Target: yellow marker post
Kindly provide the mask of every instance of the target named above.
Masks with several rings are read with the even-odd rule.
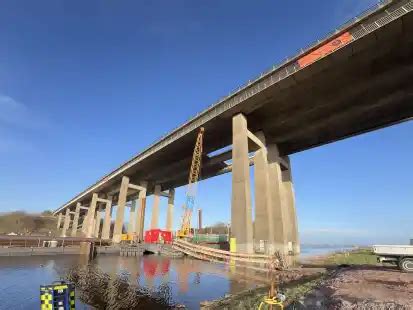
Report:
[[[232,253],[236,253],[236,238],[230,238],[230,252]],[[231,259],[230,260],[230,270],[233,271],[235,270],[235,260]]]
[[[236,238],[230,238],[230,252],[235,253],[236,251]]]

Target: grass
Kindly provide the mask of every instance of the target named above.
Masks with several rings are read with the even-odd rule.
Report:
[[[25,234],[30,233],[40,233],[47,234],[50,230],[53,234],[56,230],[56,219],[51,216],[47,214],[43,215],[37,214],[31,214],[21,211],[15,211],[17,212],[3,213],[0,214],[0,234],[5,234],[13,232],[16,233],[21,233]]]
[[[265,297],[268,296],[269,286],[270,285],[260,286],[260,287],[235,294],[224,298],[202,304],[200,309],[209,310],[230,310],[234,309],[241,310],[258,309],[258,307]],[[280,291],[286,296],[287,300],[286,304],[290,304],[299,300],[304,296],[320,285],[327,275],[325,272],[321,272],[312,276],[293,281],[279,287]],[[279,308],[274,307],[274,310]]]
[[[297,301],[302,297],[306,295],[320,285],[325,278],[327,277],[327,273],[321,273],[319,274],[318,274],[312,279],[293,286],[291,287],[286,288],[284,292],[287,298],[287,301],[292,302]]]
[[[323,263],[329,265],[341,265],[345,264],[350,265],[375,265],[377,262],[376,255],[369,249],[359,249],[353,251],[342,253],[336,253],[326,257]]]

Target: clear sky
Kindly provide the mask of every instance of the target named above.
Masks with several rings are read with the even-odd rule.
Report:
[[[0,212],[21,209],[35,212],[58,207],[89,185],[181,123],[249,79],[327,33],[375,2],[371,0],[261,1],[56,1],[4,0],[0,6]],[[297,154],[292,155],[293,174],[301,235],[304,242],[321,243],[336,243],[407,242],[413,235],[413,166],[411,161],[413,149],[413,123],[409,122]],[[204,223],[209,224],[218,221],[228,222],[230,217],[231,174],[200,182],[198,204],[204,211]],[[177,189],[175,224],[179,221],[185,189]],[[161,225],[165,222],[166,199],[162,199]]]

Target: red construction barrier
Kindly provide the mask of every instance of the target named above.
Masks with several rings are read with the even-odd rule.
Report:
[[[171,244],[173,239],[171,231],[166,231],[158,229],[152,229],[145,232],[144,242],[148,243],[162,243]]]

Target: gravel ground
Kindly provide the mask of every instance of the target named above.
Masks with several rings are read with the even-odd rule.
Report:
[[[295,305],[295,309],[364,309],[413,309],[413,273],[402,273],[398,269],[390,267],[361,266],[356,267],[340,268],[336,271],[316,289],[302,299],[299,305]]]

